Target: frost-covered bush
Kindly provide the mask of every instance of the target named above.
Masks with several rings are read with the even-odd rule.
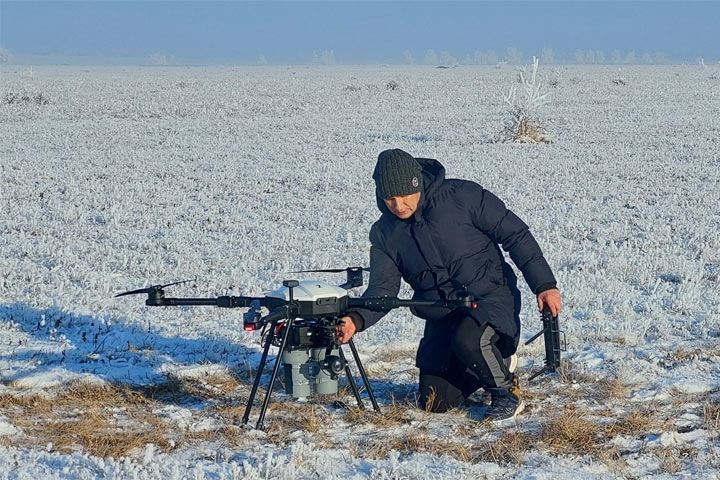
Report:
[[[513,141],[523,143],[548,143],[544,129],[536,118],[537,109],[543,105],[549,103],[549,93],[545,91],[544,87],[537,78],[537,72],[539,60],[533,56],[532,72],[528,80],[525,68],[519,74],[519,82],[522,86],[522,94],[518,95],[517,86],[513,85],[504,96],[505,103],[508,107],[508,119],[504,122],[503,141]]]

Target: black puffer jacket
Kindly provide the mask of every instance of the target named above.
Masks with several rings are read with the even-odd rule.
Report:
[[[371,227],[370,280],[363,297],[397,296],[401,277],[414,289],[413,299],[432,300],[441,298],[454,299],[463,289],[480,298],[479,308],[470,312],[481,323],[487,322],[508,339],[505,356],[513,352],[519,338],[519,294],[514,273],[503,257],[500,244],[523,274],[532,291],[536,294],[556,286],[556,280],[536,241],[523,221],[507,208],[500,199],[474,182],[455,179],[445,179],[445,169],[437,160],[417,158],[423,170],[424,188],[415,214],[407,220],[400,219],[390,212],[381,198],[376,199],[383,216]],[[425,337],[419,346],[417,363],[420,368],[442,368],[448,358],[450,332],[445,322],[450,311],[442,308],[418,308],[412,312],[426,320]],[[350,313],[360,331],[376,323],[385,313],[359,309]]]

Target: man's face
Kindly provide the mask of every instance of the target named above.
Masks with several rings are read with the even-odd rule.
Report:
[[[402,196],[396,196],[384,199],[384,201],[388,209],[395,215],[401,219],[408,219],[414,214],[417,209],[421,193],[419,192],[413,194]]]

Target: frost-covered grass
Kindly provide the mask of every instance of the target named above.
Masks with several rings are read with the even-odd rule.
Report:
[[[720,402],[720,187],[720,84],[716,67],[560,67],[542,72],[554,81],[541,121],[553,143],[537,145],[495,143],[506,119],[502,92],[518,75],[512,67],[438,69],[422,67],[93,68],[37,67],[30,78],[22,67],[2,67],[0,98],[31,91],[49,102],[0,102],[0,441],[0,473],[14,471],[15,478],[294,478],[391,478],[535,476],[602,478],[685,475],[716,479],[720,473],[717,409]],[[161,309],[144,307],[141,297],[112,298],[122,290],[187,278],[198,282],[171,288],[174,296],[257,294],[277,287],[290,270],[367,264],[369,227],[377,216],[370,174],[379,151],[395,147],[443,161],[450,177],[471,178],[499,195],[530,226],[558,277],[565,302],[562,319],[569,345],[566,368],[558,375],[524,385],[530,408],[505,430],[476,421],[482,409],[479,395],[464,411],[431,416],[414,408],[416,374],[412,350],[422,334],[422,322],[399,310],[356,339],[387,417],[382,420],[325,403],[272,405],[266,433],[246,431],[236,425],[259,354],[258,336],[242,331],[240,311],[202,308]],[[89,439],[110,438],[118,428],[143,434],[147,410],[167,434],[141,448],[128,443],[127,459],[103,457],[102,443],[82,439],[62,444],[49,437],[77,417],[93,415],[100,427]],[[77,382],[134,392],[143,398],[142,408],[108,402],[96,405],[66,394]],[[540,341],[520,350],[522,377],[543,362]],[[523,283],[525,339],[540,328],[533,299]],[[49,409],[33,408],[32,397],[64,400]],[[329,275],[319,279],[341,283]]]

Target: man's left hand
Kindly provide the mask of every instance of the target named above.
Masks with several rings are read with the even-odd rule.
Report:
[[[340,335],[339,338],[340,342],[344,344],[349,342],[352,337],[356,332],[356,326],[354,322],[350,316],[345,316],[341,319],[342,321],[342,325],[339,330]]]
[[[550,289],[544,291],[537,295],[537,300],[540,311],[546,306],[548,306],[553,316],[557,316],[562,308],[562,300],[560,291],[557,289]]]

